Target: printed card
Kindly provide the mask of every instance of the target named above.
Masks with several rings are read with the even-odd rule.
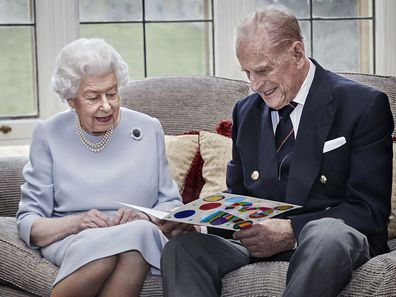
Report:
[[[251,225],[273,217],[285,212],[301,207],[302,206],[292,204],[256,198],[248,196],[223,193],[219,193],[195,200],[168,213],[146,208],[123,203],[122,204],[157,217],[161,219],[175,221],[185,223],[232,230],[236,230],[250,227]]]

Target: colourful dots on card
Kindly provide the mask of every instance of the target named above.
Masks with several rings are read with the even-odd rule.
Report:
[[[200,206],[199,209],[202,210],[209,210],[220,207],[223,204],[221,203],[213,202],[215,203],[206,203]]]
[[[185,211],[176,212],[174,215],[175,218],[180,219],[186,218],[191,216],[195,214],[195,211],[193,210],[183,210]]]
[[[213,202],[221,200],[225,198],[225,196],[221,195],[214,195],[210,196],[203,198],[204,201],[209,202]]]
[[[274,207],[274,210],[282,211],[287,210],[293,208],[293,206],[289,205],[282,205]]]
[[[244,197],[234,196],[235,197],[230,197],[225,199],[226,202],[230,203],[234,203],[238,202],[243,201],[247,198]]]

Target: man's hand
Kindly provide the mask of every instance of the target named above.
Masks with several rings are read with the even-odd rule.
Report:
[[[197,231],[194,225],[190,224],[181,223],[177,222],[164,220],[160,220],[159,222],[159,226],[161,230],[167,238],[172,238],[178,235],[188,232],[192,232]]]
[[[241,241],[242,245],[246,247],[250,252],[252,256],[259,258],[264,258],[286,251],[292,250],[295,243],[292,227],[290,221],[285,219],[269,219],[263,221],[258,224],[254,224],[251,228],[240,230],[234,233],[234,238]]]

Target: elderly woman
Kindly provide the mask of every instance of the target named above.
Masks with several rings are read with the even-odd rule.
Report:
[[[61,268],[54,282],[53,296],[134,296],[139,294],[147,272],[159,273],[161,251],[167,239],[147,214],[120,207],[119,201],[166,211],[181,205],[181,200],[176,183],[172,179],[165,152],[163,132],[159,121],[144,114],[120,107],[119,89],[127,83],[128,67],[117,52],[101,39],[79,39],[66,46],[58,55],[51,85],[56,93],[69,104],[71,110],[58,114],[38,124],[34,131],[30,151],[30,161],[23,170],[25,182],[21,188],[22,195],[17,216],[18,229],[21,237],[32,249],[39,249],[44,257]]]

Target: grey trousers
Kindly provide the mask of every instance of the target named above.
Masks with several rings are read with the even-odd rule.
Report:
[[[298,240],[299,245],[290,260],[287,276],[286,287],[283,296],[336,296],[349,282],[355,269],[370,259],[368,242],[366,236],[354,229],[348,226],[341,220],[325,218],[307,224],[300,233]],[[164,293],[164,297],[203,297],[220,296],[221,292],[222,277],[229,272],[251,263],[253,259],[245,247],[217,236],[198,233],[188,233],[170,240],[166,245],[162,254],[161,265]]]

